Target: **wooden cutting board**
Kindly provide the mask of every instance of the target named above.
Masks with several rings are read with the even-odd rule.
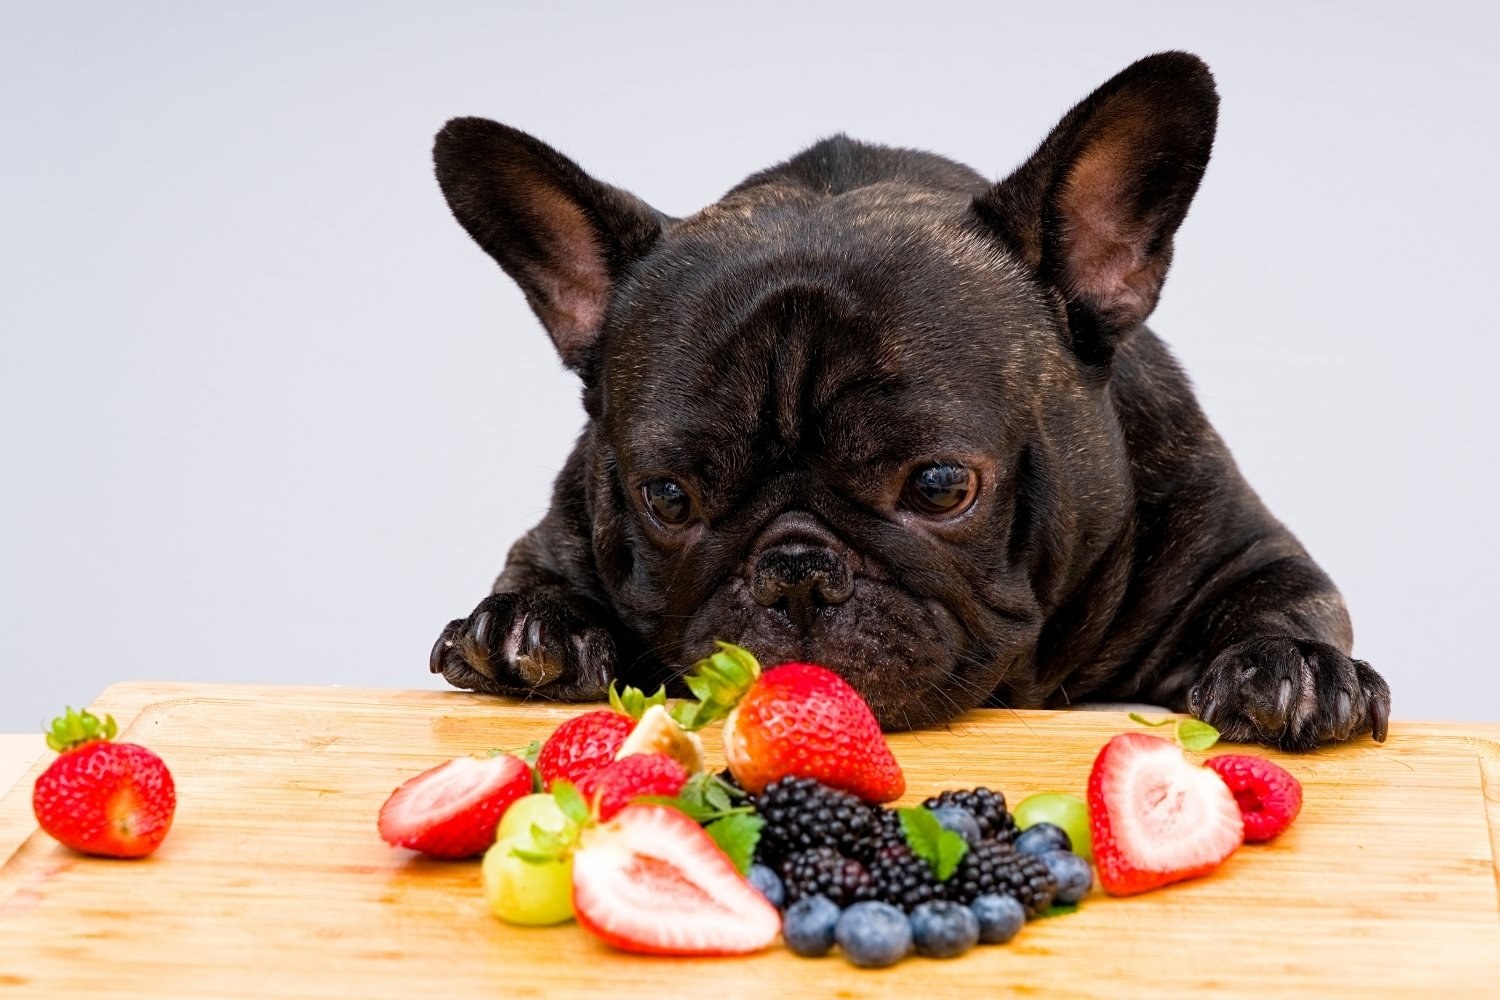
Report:
[[[1387,744],[1360,743],[1304,756],[1277,756],[1306,786],[1306,804],[1297,825],[1273,845],[1244,848],[1211,877],[1122,901],[1093,894],[1077,914],[1032,923],[1008,946],[981,947],[951,962],[911,959],[890,970],[860,971],[838,957],[803,961],[780,949],[741,960],[654,960],[611,952],[574,926],[520,930],[489,917],[481,898],[478,862],[434,862],[385,846],[374,832],[377,809],[399,781],[456,754],[523,746],[577,711],[564,706],[512,703],[462,693],[128,684],[111,687],[94,708],[116,714],[127,738],[155,747],[176,774],[180,803],[173,832],[155,857],[133,863],[90,859],[67,852],[35,829],[28,801],[35,768],[0,805],[0,982],[2,997],[624,997],[966,997],[1011,991],[1055,996],[1500,996],[1500,725],[1394,724]],[[1133,723],[1114,713],[973,712],[948,729],[892,737],[915,800],[939,788],[991,784],[1014,801],[1039,790],[1082,790],[1097,747]]]

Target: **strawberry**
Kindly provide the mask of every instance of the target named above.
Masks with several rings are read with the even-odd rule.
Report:
[[[84,853],[117,858],[137,858],[151,854],[162,842],[171,827],[176,801],[174,781],[164,762],[154,752],[135,744],[111,742],[118,731],[116,721],[108,714],[102,721],[89,712],[69,709],[53,722],[47,734],[47,745],[61,754],[36,781],[33,792],[33,809],[41,828],[64,845]]]
[[[1216,773],[1190,763],[1175,744],[1148,734],[1128,733],[1113,737],[1096,758],[1089,780],[1088,799],[1093,848],[1101,886],[1112,895],[1129,895],[1210,872],[1237,849],[1244,839],[1244,826],[1234,797]]]
[[[559,725],[548,738],[538,754],[536,765],[544,787],[550,789],[556,780],[578,781],[593,771],[613,761],[620,747],[637,723],[628,716],[611,710],[601,709],[577,716]]]
[[[687,781],[688,773],[678,761],[664,754],[652,753],[623,757],[589,773],[577,783],[578,792],[589,804],[598,799],[597,816],[602,821],[611,819],[633,799],[642,796],[676,797]]]
[[[629,686],[621,692],[611,685],[609,696],[611,708],[588,712],[568,720],[556,728],[542,747],[536,759],[536,766],[544,787],[549,790],[555,781],[564,780],[576,783],[592,771],[609,763],[621,755],[623,745],[644,714],[665,702],[665,689],[660,689],[649,697]],[[648,748],[642,747],[630,752],[642,752]]]
[[[768,784],[787,776],[808,777],[875,803],[895,800],[905,792],[905,779],[868,705],[842,677],[822,666],[804,663],[788,663],[763,671],[750,652],[720,641],[719,651],[697,665],[685,681],[700,702],[682,706],[678,720],[691,730],[725,716],[723,739],[726,759],[733,776],[746,791],[758,795]]]
[[[611,822],[585,830],[573,858],[573,905],[579,924],[609,944],[627,951],[666,955],[734,955],[761,951],[773,943],[780,929],[780,915],[739,873],[735,866],[702,827],[674,808],[652,804],[633,804],[622,809]]]
[[[405,847],[439,858],[461,858],[480,854],[494,843],[500,819],[511,803],[533,791],[532,769],[516,756],[501,754],[485,758],[459,757],[414,776],[395,789],[380,810],[378,826],[381,837],[391,845]]]
[[[1207,760],[1205,766],[1219,775],[1231,791],[1241,811],[1247,842],[1262,842],[1271,840],[1285,830],[1297,816],[1302,804],[1302,788],[1296,778],[1278,765],[1264,758],[1250,755],[1222,755]]]

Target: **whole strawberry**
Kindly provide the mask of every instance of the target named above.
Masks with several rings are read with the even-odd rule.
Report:
[[[650,753],[625,756],[591,772],[578,782],[577,789],[586,801],[593,803],[597,800],[597,814],[601,821],[608,821],[635,798],[643,796],[676,797],[690,777],[682,764],[666,754]]]
[[[559,725],[548,738],[537,756],[536,766],[544,788],[551,788],[555,781],[562,780],[577,782],[592,772],[612,762],[626,738],[636,725],[636,721],[627,715],[608,709],[602,709],[581,714]]]
[[[47,732],[47,745],[61,754],[36,781],[33,794],[34,813],[42,829],[64,845],[84,853],[115,858],[139,858],[150,854],[160,845],[171,827],[176,801],[174,780],[163,761],[154,752],[135,744],[111,742],[118,731],[115,720],[107,715],[102,721],[90,713],[68,708],[63,716],[56,718]]]
[[[692,730],[723,716],[725,758],[735,779],[750,794],[759,794],[768,784],[787,776],[812,778],[876,804],[897,799],[906,791],[903,775],[870,708],[852,686],[831,670],[810,663],[787,663],[763,671],[749,652],[721,641],[718,653],[699,663],[685,681],[700,701],[684,706],[679,721]]]

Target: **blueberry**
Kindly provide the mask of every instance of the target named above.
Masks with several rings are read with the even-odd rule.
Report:
[[[982,836],[978,821],[972,812],[959,806],[937,806],[930,810],[941,826],[961,835],[970,846],[977,844]]]
[[[803,957],[819,957],[826,954],[833,946],[835,939],[835,927],[840,921],[841,910],[825,896],[815,895],[800,899],[787,908],[783,918],[782,934],[788,947],[793,953]]]
[[[1046,822],[1035,824],[1022,832],[1015,842],[1014,849],[1019,853],[1037,855],[1039,856],[1053,851],[1072,851],[1072,845],[1068,834],[1060,827]]]
[[[761,864],[752,864],[747,874],[747,880],[774,906],[778,909],[782,909],[785,903],[785,889],[781,878],[772,868]]]
[[[919,904],[911,913],[910,920],[914,945],[917,954],[934,958],[950,958],[963,954],[979,941],[980,927],[976,914],[968,907],[954,901],[938,900]]]
[[[1058,886],[1053,902],[1057,904],[1071,904],[1079,902],[1090,890],[1093,884],[1093,872],[1088,863],[1079,856],[1067,851],[1053,851],[1041,855]]]
[[[846,959],[856,966],[871,968],[890,966],[898,962],[912,949],[912,926],[906,915],[898,908],[888,903],[872,901],[862,901],[851,906],[839,917],[835,930],[835,938]]]
[[[1018,933],[1026,921],[1025,909],[1020,902],[1009,896],[989,894],[977,897],[970,906],[977,919],[981,941],[985,943],[1006,943]]]

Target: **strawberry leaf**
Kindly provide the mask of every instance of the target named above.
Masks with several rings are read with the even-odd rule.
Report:
[[[1219,731],[1211,725],[1196,719],[1185,719],[1178,722],[1175,733],[1178,742],[1184,749],[1197,752],[1205,751],[1217,743],[1220,737]]]
[[[959,863],[968,851],[968,845],[962,836],[943,827],[932,812],[924,807],[898,809],[898,813],[904,836],[913,853],[928,863],[939,881],[945,881],[952,876]]]
[[[704,784],[702,796],[705,803],[710,807],[722,812],[733,808],[733,803],[728,792],[724,786],[723,782],[715,777],[712,781]]]
[[[744,794],[716,775],[705,772],[692,776],[677,797],[647,796],[637,800],[668,806],[678,810],[702,825],[730,815],[752,814],[754,810],[749,805],[735,806],[734,801],[735,796]]]
[[[1137,713],[1131,712],[1128,717],[1131,720],[1142,725],[1155,728],[1165,726],[1174,721],[1171,717],[1156,721],[1152,721]]]
[[[746,813],[735,813],[715,820],[703,828],[732,861],[742,875],[748,872],[765,822],[761,817]]]
[[[1079,903],[1069,903],[1067,904],[1053,904],[1039,914],[1038,919],[1044,919],[1068,915],[1077,912],[1080,908]]]
[[[588,824],[591,818],[589,805],[571,782],[560,779],[552,783],[551,791],[560,809],[566,817],[581,826]]]

